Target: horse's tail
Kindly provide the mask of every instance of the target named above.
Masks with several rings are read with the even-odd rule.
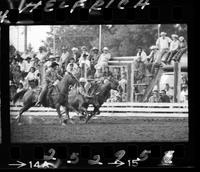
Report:
[[[12,100],[14,104],[15,104],[17,100],[23,97],[27,90],[28,89],[25,89],[15,94]]]

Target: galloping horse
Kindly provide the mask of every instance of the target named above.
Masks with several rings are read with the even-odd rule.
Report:
[[[62,120],[62,115],[60,111],[60,106],[64,106],[65,107],[65,111],[68,116],[69,122],[73,122],[70,119],[68,112],[68,98],[69,86],[78,85],[80,84],[78,80],[70,73],[66,73],[62,79],[56,86],[52,86],[48,92],[46,96],[44,96],[44,98],[41,103],[44,107],[48,107],[55,108],[58,114],[60,121],[62,125],[65,125],[63,118]],[[13,103],[14,103],[19,99],[23,97],[23,106],[20,110],[18,115],[16,119],[19,125],[21,120],[21,115],[30,108],[34,106],[36,104],[39,94],[41,90],[36,89],[32,89],[30,90],[23,90],[15,95],[13,99]]]
[[[121,94],[122,90],[122,89],[117,80],[110,78],[105,83],[101,84],[97,83],[93,83],[91,87],[90,87],[88,91],[89,95],[93,96],[95,97],[95,101],[89,101],[83,105],[87,109],[90,104],[92,104],[94,108],[94,109],[90,116],[87,116],[86,120],[86,124],[93,116],[100,114],[100,110],[99,110],[102,105],[110,96],[110,91],[111,89],[119,91]]]

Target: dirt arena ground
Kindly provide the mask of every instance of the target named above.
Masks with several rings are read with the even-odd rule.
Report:
[[[15,120],[11,117],[11,142],[16,143],[52,143],[75,142],[141,142],[158,142],[167,141],[171,142],[188,141],[189,130],[188,123],[188,118],[151,117],[104,117],[98,116],[93,119],[87,124],[80,122],[78,118],[74,118],[75,124],[68,124],[65,126],[60,125],[57,117],[33,117],[29,116],[27,117],[23,117],[23,124],[20,126],[18,126]]]

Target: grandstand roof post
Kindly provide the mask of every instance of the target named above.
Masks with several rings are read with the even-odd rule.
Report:
[[[181,70],[180,63],[176,62],[174,64],[174,102],[179,102],[180,98],[180,94],[181,82]]]

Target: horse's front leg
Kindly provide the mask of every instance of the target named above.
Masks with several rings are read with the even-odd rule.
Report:
[[[23,124],[21,122],[21,118],[22,114],[26,111],[31,107],[35,105],[33,104],[28,104],[30,105],[25,105],[20,109],[19,113],[16,118],[15,118],[19,126],[20,125]]]
[[[60,120],[61,125],[65,125],[64,121],[63,120],[62,115],[60,109],[60,105],[58,103],[56,106],[56,110],[58,114],[58,116]]]
[[[68,105],[66,106],[65,107],[65,112],[68,118],[69,123],[74,124],[74,123],[70,117],[69,114],[69,109],[71,109],[76,112],[78,113],[78,111],[72,106]]]
[[[100,114],[99,108],[101,107],[98,107],[94,106],[94,109],[92,113],[90,113],[92,114],[88,116],[85,122],[85,123],[89,123],[87,122],[94,116],[98,114]]]

